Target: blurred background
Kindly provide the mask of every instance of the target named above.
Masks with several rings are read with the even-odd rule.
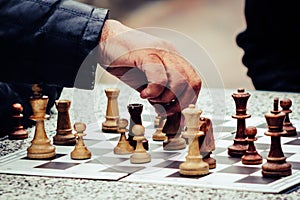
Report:
[[[244,1],[228,0],[147,0],[77,0],[98,7],[110,9],[110,18],[116,19],[128,26],[133,28],[154,27],[168,28],[179,32],[193,39],[203,47],[216,65],[224,84],[224,87],[234,89],[242,87],[248,90],[254,90],[251,80],[246,74],[248,69],[241,62],[243,51],[236,44],[235,39],[237,34],[245,29],[246,26],[244,16]],[[105,74],[100,80],[106,82],[112,82],[116,80],[111,75]],[[188,52],[190,49],[186,49]]]

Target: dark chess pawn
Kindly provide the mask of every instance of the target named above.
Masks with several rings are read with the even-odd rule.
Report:
[[[296,129],[292,124],[290,121],[289,117],[289,113],[290,113],[293,111],[289,109],[292,105],[292,101],[289,99],[287,98],[280,101],[280,105],[282,108],[282,112],[284,112],[286,116],[284,121],[283,124],[283,130],[287,131],[286,132],[286,134],[281,135],[283,136],[293,136],[297,135],[297,133]]]
[[[80,160],[88,159],[91,158],[91,153],[86,147],[84,143],[83,136],[85,136],[87,135],[83,132],[86,130],[86,126],[84,123],[80,122],[76,122],[74,125],[74,130],[76,131],[75,136],[75,137],[79,138],[77,140],[77,144],[76,144],[74,149],[71,153],[71,159]]]
[[[12,130],[8,133],[9,139],[17,140],[18,139],[24,139],[28,138],[28,131],[24,129],[24,128],[22,125],[23,113],[22,115],[23,108],[21,104],[17,103],[16,103],[12,105],[12,117]]]
[[[129,154],[133,153],[134,149],[129,143],[126,138],[126,137],[125,133],[129,130],[126,128],[128,125],[128,120],[124,119],[119,119],[117,125],[118,123],[118,132],[121,134],[120,137],[119,141],[117,145],[114,149],[114,153],[120,155]]]
[[[283,122],[285,117],[285,113],[278,110],[278,106],[279,100],[278,98],[274,98],[274,106],[273,110],[269,113],[265,114],[266,122],[267,120],[268,129],[265,133],[266,136],[270,136],[271,138],[271,145],[269,153],[267,159],[267,163],[263,164],[262,167],[262,175],[265,177],[280,177],[292,175],[291,164],[286,162],[286,158],[283,153],[281,145],[281,136],[287,133],[283,129]]]
[[[258,140],[257,139],[256,137],[257,131],[256,127],[253,127],[249,126],[251,127],[247,127],[245,132],[247,137],[246,139],[248,142],[248,148],[246,152],[242,157],[242,163],[246,165],[255,165],[262,164],[262,162],[263,160],[261,155],[259,155],[254,144],[254,141]]]

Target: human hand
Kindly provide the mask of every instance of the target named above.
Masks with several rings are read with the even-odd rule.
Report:
[[[162,115],[170,115],[174,113],[179,112],[190,104],[195,104],[197,100],[201,87],[201,80],[199,76],[193,68],[177,51],[171,44],[161,39],[137,30],[132,29],[114,20],[107,20],[103,28],[100,43],[100,60],[101,64],[107,71],[121,80],[133,88],[140,92],[141,98],[147,99],[155,108],[158,113]]]

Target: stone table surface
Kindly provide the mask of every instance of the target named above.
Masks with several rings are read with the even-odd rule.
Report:
[[[134,183],[81,179],[61,178],[0,174],[0,199],[95,199],[215,199],[291,199],[300,199],[300,189],[296,189],[287,194],[268,194],[240,191],[217,189],[209,189],[198,187],[194,187],[158,184]],[[68,99],[72,101],[70,112],[71,122],[82,121],[86,123],[90,123],[100,118],[105,116],[107,99],[104,93],[104,89],[108,87],[116,87],[120,88],[120,94],[118,98],[120,114],[127,111],[127,104],[135,102],[143,103],[145,109],[154,112],[153,108],[149,105],[147,101],[140,99],[138,93],[124,85],[98,85],[93,91],[65,88],[60,98],[63,99]],[[231,95],[237,89],[213,89],[203,88],[200,93],[197,106],[203,110],[202,115],[221,116],[231,116],[235,111],[235,106]],[[253,116],[262,116],[272,109],[273,101],[273,97],[286,98],[290,98],[293,102],[292,108],[293,112],[290,116],[291,120],[300,118],[300,95],[296,93],[289,93],[258,91],[248,91],[251,95],[248,101],[247,113]],[[28,139],[11,141],[6,138],[2,138],[0,142],[0,157],[19,150],[26,149],[29,145],[33,137],[34,127],[28,129],[29,133]],[[55,135],[57,112],[53,109],[54,112],[50,119],[45,122],[46,131],[49,137]]]

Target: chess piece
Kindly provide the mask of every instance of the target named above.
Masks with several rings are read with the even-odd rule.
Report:
[[[204,133],[204,135],[199,137],[198,142],[199,140],[200,154],[202,155],[203,159],[203,161],[209,164],[209,169],[213,169],[216,168],[216,161],[215,159],[211,157],[212,151],[215,150],[215,144],[213,132],[213,128],[211,120],[209,118],[201,117],[200,116],[199,125],[200,126],[199,130]]]
[[[137,124],[132,127],[132,131],[134,135],[133,139],[136,141],[136,147],[133,153],[130,157],[130,162],[136,164],[143,163],[147,163],[151,161],[151,156],[145,149],[142,143],[142,142],[145,138],[144,136],[145,132],[145,128],[141,125]]]
[[[246,114],[247,108],[246,110],[247,104],[247,102],[250,96],[251,95],[242,88],[241,88],[237,90],[237,93],[233,93],[232,96],[235,102],[236,106],[236,114],[231,117],[237,119],[237,128],[235,137],[234,142],[234,144],[228,147],[228,154],[233,157],[242,157],[245,153],[248,148],[248,144],[245,138],[246,138],[245,133],[246,123],[245,119],[251,117],[251,115]]]
[[[265,177],[280,177],[287,176],[291,175],[292,171],[291,170],[291,164],[286,162],[286,158],[283,153],[281,145],[281,136],[285,134],[286,134],[286,132],[283,128],[283,122],[285,117],[285,113],[278,110],[278,106],[279,100],[278,98],[274,98],[274,102],[273,109],[270,113],[265,114],[265,118],[267,122],[268,128],[268,129],[264,134],[267,136],[271,136],[271,145],[269,153],[267,159],[267,163],[263,164],[262,167],[262,175]]]
[[[292,101],[289,99],[287,98],[280,101],[280,105],[282,108],[282,112],[284,112],[286,116],[284,121],[283,124],[283,130],[287,131],[286,132],[286,134],[281,135],[284,136],[293,136],[297,135],[297,133],[296,129],[292,124],[290,121],[289,114],[290,113],[293,111],[289,109],[292,105]]]
[[[263,160],[261,155],[259,155],[254,144],[254,141],[258,140],[257,139],[256,137],[257,131],[256,127],[250,126],[251,127],[247,127],[245,132],[247,137],[246,139],[248,143],[248,148],[244,155],[242,157],[242,163],[246,165],[255,165],[262,164],[262,160]]]
[[[165,124],[162,131],[164,133],[166,133],[167,138],[163,143],[163,149],[166,150],[177,150],[184,149],[186,146],[186,141],[181,136],[181,112],[179,112],[172,115],[168,116],[167,116]]]
[[[118,103],[117,99],[120,92],[120,90],[116,88],[108,88],[110,89],[105,89],[105,91],[107,98],[106,120],[106,121],[102,123],[102,131],[104,132],[113,133],[117,133],[118,128],[117,121],[119,118],[119,114]]]
[[[56,148],[52,145],[46,133],[44,125],[44,120],[49,118],[50,116],[46,114],[46,109],[49,98],[41,93],[41,88],[37,85],[39,84],[33,84],[32,88],[33,92],[33,96],[30,98],[30,102],[32,109],[33,113],[34,114],[30,116],[30,119],[36,122],[35,129],[34,137],[32,141],[31,142],[31,146],[27,148],[27,157],[31,159],[48,159],[56,156],[56,151],[55,153]]]
[[[135,149],[136,147],[136,141],[133,139],[134,135],[132,131],[133,126],[138,124],[141,125],[142,125],[142,121],[141,114],[143,110],[143,105],[141,104],[129,104],[127,107],[128,111],[130,115],[130,122],[129,127],[128,140],[131,146]],[[149,148],[148,141],[145,137],[142,142],[143,145],[146,150],[150,149]]]
[[[129,154],[133,153],[134,149],[129,143],[126,138],[125,132],[129,131],[126,128],[128,124],[128,120],[124,119],[119,119],[118,122],[118,131],[121,135],[119,141],[117,145],[114,149],[114,153],[117,154],[121,155],[125,154]]]
[[[28,138],[28,132],[22,125],[23,113],[22,115],[23,108],[21,104],[17,103],[13,104],[12,107],[11,112],[12,116],[12,130],[8,133],[9,139],[17,140],[20,139],[24,139]]]
[[[199,142],[198,140],[200,136],[204,135],[204,133],[199,131],[199,118],[202,112],[201,110],[197,109],[196,109],[195,105],[191,104],[190,103],[189,107],[183,110],[182,113],[184,115],[187,129],[187,131],[183,133],[185,136],[189,141],[188,155],[186,157],[186,161],[180,164],[179,169],[180,167],[180,174],[188,176],[191,176],[204,175],[209,173],[209,164],[203,161],[202,155],[200,153]]]
[[[53,143],[57,145],[75,145],[76,143],[76,139],[74,135],[72,134],[72,130],[69,113],[71,102],[70,100],[56,100],[55,103],[56,108],[58,112],[57,123],[56,135],[53,138]]]
[[[160,122],[162,117],[159,115],[157,115],[154,120],[154,128],[158,128],[160,126]]]
[[[77,136],[77,142],[74,149],[71,153],[71,159],[78,160],[82,160],[91,158],[91,153],[86,147],[84,143],[83,136],[87,136],[86,135],[84,132],[86,129],[86,124],[85,124],[81,122],[77,122],[75,123],[74,124],[74,130],[77,132],[74,134],[76,138]]]
[[[163,127],[165,122],[165,119],[161,117],[157,118],[159,119],[159,121],[158,125],[156,129],[156,131],[152,136],[153,141],[163,141],[167,139],[166,134],[162,132]]]

